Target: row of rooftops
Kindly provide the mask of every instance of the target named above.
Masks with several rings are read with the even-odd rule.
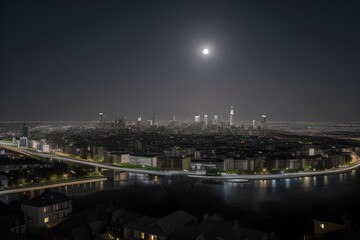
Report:
[[[101,146],[106,149],[118,151],[120,149],[129,152],[139,151],[135,145],[140,142],[142,152],[160,153],[176,146],[180,149],[193,148],[200,151],[204,151],[208,149],[214,150],[218,152],[224,151],[225,152],[242,150],[243,151],[276,150],[285,151],[294,149],[311,148],[329,149],[336,144],[336,148],[344,148],[349,147],[349,142],[343,141],[335,141],[328,138],[324,138],[304,136],[291,136],[274,132],[274,136],[259,136],[223,135],[173,135],[167,134],[127,133],[119,133],[117,134],[109,132],[102,135],[92,134],[92,131],[77,131],[71,133],[63,132],[59,133],[53,132],[49,137],[52,144],[69,145],[78,147],[97,146]]]
[[[137,231],[147,234],[162,236],[169,240],[213,240],[218,239],[229,240],[236,239],[265,240],[270,239],[270,234],[266,231],[252,229],[239,226],[239,221],[235,220],[228,220],[216,215],[209,216],[206,214],[201,218],[182,210],[178,210],[159,218],[156,218],[144,215],[121,208],[119,209],[112,207],[104,207],[102,208],[91,208],[68,216],[68,219],[60,224],[46,231],[46,235],[50,238],[62,239],[81,240],[94,239],[94,235],[99,239],[107,239],[106,235],[118,236],[125,233],[125,230]],[[330,223],[341,225],[345,229],[335,232],[338,236],[351,236],[351,238],[338,238],[341,239],[358,239],[360,233],[350,230],[350,221],[345,214],[333,208],[325,212],[315,214],[310,218],[317,224],[324,224],[326,227]],[[22,213],[9,205],[0,202],[0,232],[7,231],[12,226],[24,224],[24,219]],[[26,202],[30,204],[34,203],[39,207],[71,200],[63,194],[51,191],[46,191],[42,194]],[[13,238],[4,238],[7,239],[17,239],[15,234]],[[1,235],[0,239],[6,235]]]

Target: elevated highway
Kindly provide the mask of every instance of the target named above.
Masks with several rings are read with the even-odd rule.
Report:
[[[67,157],[42,152],[38,152],[24,149],[15,147],[14,146],[4,145],[1,142],[0,148],[27,156],[37,157],[66,162],[72,163],[89,166],[97,168],[101,168],[106,169],[113,170],[117,172],[124,172],[142,174],[147,174],[161,176],[166,176],[181,175],[186,174],[183,172],[175,171],[169,172],[163,171],[149,170],[143,169],[125,168],[96,162],[89,160],[85,160]]]
[[[118,177],[116,173],[124,172],[140,174],[147,174],[157,176],[187,176],[191,178],[199,179],[218,180],[232,180],[236,179],[251,180],[265,180],[278,179],[295,178],[311,176],[317,176],[334,174],[338,174],[348,172],[356,168],[360,167],[360,160],[358,157],[356,162],[350,166],[320,171],[299,172],[293,173],[275,174],[243,175],[232,175],[210,176],[206,176],[205,172],[201,173],[196,173],[180,171],[163,171],[151,170],[128,168],[119,167],[114,165],[98,163],[90,160],[85,160],[61,156],[56,155],[47,153],[32,151],[11,146],[0,143],[0,148],[15,152],[28,156],[32,156],[54,160],[90,166],[97,168],[109,169],[114,171],[114,179]]]

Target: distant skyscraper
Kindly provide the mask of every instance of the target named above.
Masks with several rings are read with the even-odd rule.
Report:
[[[230,126],[233,126],[234,124],[234,111],[233,106],[231,106],[230,113]]]
[[[265,129],[267,128],[266,119],[266,115],[262,115],[262,123],[263,127],[262,125],[263,129]]]
[[[21,128],[21,133],[22,135],[20,136],[24,137],[28,137],[28,128],[24,122]]]
[[[177,116],[173,115],[173,121],[176,121],[176,117]]]
[[[104,115],[101,111],[99,114],[99,121],[100,123],[104,122]]]
[[[256,127],[256,121],[254,120],[252,120],[252,126],[254,130]]]
[[[204,115],[205,128],[209,127],[208,126],[208,115]]]
[[[218,125],[219,121],[218,119],[218,115],[214,115],[213,122],[214,125]]]
[[[200,123],[201,119],[200,121],[200,113],[199,115],[195,115],[195,123]]]

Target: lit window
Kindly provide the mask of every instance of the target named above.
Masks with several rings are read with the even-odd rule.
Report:
[[[155,235],[151,235],[150,238],[152,240],[158,240],[157,236]]]
[[[55,211],[59,210],[59,206],[60,205],[56,204],[54,205],[53,206],[53,211]]]
[[[43,209],[44,214],[45,213],[47,212],[47,208],[45,206]]]
[[[140,235],[141,239],[145,239],[145,235],[144,232],[141,232]]]
[[[325,225],[324,224],[320,224],[320,228],[323,229],[325,229]]]
[[[49,217],[45,217],[44,219],[44,223],[48,223],[49,221]]]

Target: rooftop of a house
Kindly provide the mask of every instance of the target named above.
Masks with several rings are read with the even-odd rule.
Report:
[[[268,239],[267,233],[251,229],[243,228],[238,226],[235,222],[222,219],[221,217],[215,215],[208,218],[202,222],[195,226],[180,226],[176,231],[170,238],[170,240],[216,240],[221,239],[225,240],[240,239],[259,240]]]
[[[197,217],[186,212],[182,210],[177,211],[172,213],[161,218],[157,219],[152,218],[145,216],[140,217],[132,221],[125,225],[125,227],[134,230],[138,230],[149,233],[163,236],[167,236],[172,233],[175,232],[178,227],[188,224],[193,225],[197,223]]]
[[[125,223],[125,227],[133,230],[143,230],[148,227],[148,226],[156,221],[156,219],[151,217],[146,216],[142,216],[138,218],[137,218],[130,222],[126,224]]]
[[[121,226],[141,216],[140,215],[140,214],[130,211],[129,211],[122,208],[117,210],[112,213],[111,226]]]
[[[30,206],[41,207],[47,206],[55,204],[64,202],[71,201],[71,199],[65,195],[61,193],[57,192],[49,191],[51,190],[46,190],[45,192],[40,195],[32,199],[23,201],[22,204]]]

